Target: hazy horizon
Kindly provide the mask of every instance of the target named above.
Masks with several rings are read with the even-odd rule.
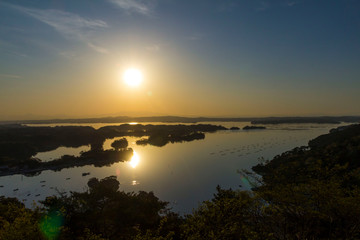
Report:
[[[222,1],[108,0],[91,2],[83,0],[76,1],[64,0],[30,2],[23,0],[0,0],[0,121],[65,118],[93,118],[115,116],[138,116],[231,117],[305,116],[359,116],[360,88],[360,16],[360,3],[355,1],[311,1],[307,0],[245,1],[226,0]],[[130,76],[124,77],[131,70]]]
[[[29,115],[17,118],[1,119],[0,118],[0,122],[7,123],[15,122],[38,121],[66,120],[98,119],[101,121],[102,119],[113,118],[159,118],[174,117],[194,119],[200,118],[217,119],[237,119],[235,118],[244,119],[256,119],[279,118],[325,118],[329,117],[332,118],[347,117],[351,117],[360,118],[360,115],[275,115],[253,116],[212,116],[190,115],[151,115],[153,114],[145,115],[115,115],[117,114],[112,115],[108,115],[104,114],[106,115],[90,116],[75,117],[67,116],[39,116]],[[155,122],[161,122],[160,120]],[[114,121],[117,122],[122,122],[120,121]]]

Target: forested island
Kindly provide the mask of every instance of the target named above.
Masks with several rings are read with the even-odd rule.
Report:
[[[90,239],[94,240],[111,239],[260,239],[360,239],[360,125],[352,125],[334,130],[310,141],[308,146],[299,147],[279,155],[273,159],[252,167],[255,173],[240,171],[243,180],[251,183],[253,187],[252,191],[247,191],[217,188],[217,192],[212,199],[204,202],[190,214],[181,216],[167,208],[168,203],[161,201],[151,192],[126,193],[120,190],[116,177],[110,177],[100,180],[93,178],[88,181],[88,190],[81,193],[73,192],[69,195],[61,195],[48,197],[42,202],[44,207],[32,209],[25,208],[17,199],[0,197],[0,239]]]
[[[75,126],[43,127],[32,127],[15,124],[13,125],[0,125],[0,176],[15,174],[35,175],[44,170],[59,170],[66,168],[78,166],[92,165],[100,167],[121,161],[126,161],[130,159],[132,155],[132,148],[112,146],[115,148],[107,151],[103,149],[103,144],[105,139],[128,136],[144,137],[136,143],[142,145],[148,144],[160,147],[170,143],[198,140],[205,139],[205,133],[228,129],[224,127],[206,124],[190,125],[146,125],[138,124],[136,125],[124,124],[116,126],[108,126],[97,129],[91,127]],[[39,159],[33,158],[37,153],[54,150],[61,146],[68,147],[77,147],[90,144],[91,148],[90,151],[84,152],[78,157],[66,155],[54,160],[47,162],[43,162]]]
[[[242,128],[244,129],[242,130],[258,130],[261,129],[259,130],[266,129],[266,127],[262,126],[246,126]]]

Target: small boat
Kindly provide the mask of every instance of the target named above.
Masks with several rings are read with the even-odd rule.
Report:
[[[85,176],[90,175],[90,172],[86,172],[82,173],[82,176]]]

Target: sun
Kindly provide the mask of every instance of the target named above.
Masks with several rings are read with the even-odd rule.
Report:
[[[142,83],[143,77],[142,72],[138,69],[134,68],[130,68],[126,70],[123,75],[123,79],[126,84],[131,87],[137,87]]]

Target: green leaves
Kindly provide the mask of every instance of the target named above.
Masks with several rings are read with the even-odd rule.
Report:
[[[40,213],[38,209],[32,210],[26,209],[22,203],[15,199],[9,198],[0,197],[0,239],[9,240],[27,239],[31,240],[40,239],[45,239],[42,234],[38,226],[38,220],[40,216]]]

